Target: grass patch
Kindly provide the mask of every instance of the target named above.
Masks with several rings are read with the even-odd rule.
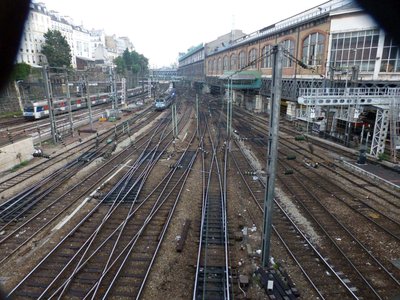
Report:
[[[390,159],[389,155],[386,153],[379,153],[378,156],[378,161],[382,161],[384,160],[389,161]]]
[[[12,167],[10,171],[13,172],[14,172],[25,166],[27,166],[29,163],[29,161],[22,161],[20,164],[16,165],[13,167]]]
[[[22,112],[21,111],[18,111],[14,112],[4,112],[0,113],[0,118],[7,118],[16,116],[18,117],[22,116]]]

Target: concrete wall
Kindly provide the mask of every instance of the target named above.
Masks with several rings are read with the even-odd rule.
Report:
[[[32,159],[32,155],[34,151],[34,147],[32,138],[28,138],[0,148],[0,172],[6,171],[6,170],[10,169],[16,165],[20,164],[22,161],[26,161]]]

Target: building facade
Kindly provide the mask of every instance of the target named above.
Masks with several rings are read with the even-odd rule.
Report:
[[[257,112],[267,112],[272,89],[273,55],[277,44],[283,48],[281,110],[289,119],[302,121],[307,124],[307,130],[315,130],[348,143],[355,137],[362,141],[364,137],[360,129],[363,125],[372,137],[369,153],[376,156],[384,151],[387,133],[390,131],[392,154],[400,147],[400,59],[399,48],[390,36],[385,33],[373,19],[352,0],[331,0],[313,8],[222,45],[217,45],[205,52],[204,63],[204,76],[200,81],[209,88],[205,90],[226,93],[228,84],[232,89],[232,100],[235,104]],[[180,65],[179,71],[183,74],[195,74],[195,65]],[[188,55],[195,54],[190,52],[183,58],[190,60]],[[186,80],[198,80],[187,76]],[[369,105],[372,101],[377,105]]]
[[[20,47],[16,60],[19,63],[24,62],[33,66],[37,66],[43,63],[44,58],[41,53],[42,47],[45,41],[44,34],[49,30],[58,30],[64,36],[70,47],[72,57],[71,64],[75,69],[77,66],[77,58],[79,58],[79,65],[82,66],[82,62],[102,61],[106,64],[111,64],[113,59],[122,54],[125,49],[133,50],[133,45],[128,37],[106,36],[104,30],[93,30],[89,31],[82,26],[75,25],[72,19],[54,11],[48,11],[45,4],[33,1],[30,5],[31,10],[28,18],[25,24],[24,32],[21,40]]]

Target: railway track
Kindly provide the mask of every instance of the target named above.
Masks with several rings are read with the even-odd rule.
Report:
[[[0,119],[0,147],[11,143],[10,138],[14,141],[25,138],[29,136],[38,136],[40,131],[42,135],[50,133],[49,120],[47,119],[36,120],[35,122],[27,122],[23,117],[12,120],[6,120],[2,123]],[[56,113],[56,126],[58,132],[70,134],[69,129],[69,118],[67,114]],[[81,127],[82,123],[87,124],[81,120],[89,120],[89,114],[87,109],[72,111],[74,122],[74,129]],[[103,114],[106,106],[111,104],[99,104],[99,106],[94,107],[92,113],[95,119]],[[133,99],[128,99],[128,104],[138,98],[141,100],[142,94],[131,97]],[[68,130],[64,129],[68,127]]]
[[[330,258],[331,261],[341,265],[336,267],[337,272],[342,272],[347,275],[346,281],[350,280],[354,287],[357,287],[357,295],[361,294],[367,298],[372,294],[378,298],[384,298],[399,289],[397,277],[395,268],[387,261],[381,262],[382,258],[378,258],[372,255],[371,251],[360,241],[334,216],[330,213],[333,209],[326,208],[322,205],[318,206],[316,201],[323,196],[318,194],[323,190],[326,193],[323,199],[329,199],[328,202],[333,202],[331,198],[334,194],[336,199],[342,201],[346,192],[347,201],[354,201],[355,196],[340,188],[332,182],[328,181],[324,174],[312,175],[309,173],[317,171],[311,170],[301,173],[296,171],[302,168],[298,165],[282,166],[278,172],[278,178],[282,185],[286,186],[292,196],[301,199],[298,204],[307,205],[307,213],[302,213],[309,216],[309,220],[315,220],[313,227],[322,229],[317,232],[325,238],[328,237],[324,248],[325,256]],[[391,243],[393,243],[393,237],[397,242],[399,226],[395,220],[386,219],[386,221],[380,220],[381,224],[374,223],[383,233],[391,235]],[[265,142],[261,139],[255,139],[242,126],[239,130],[249,137],[248,141],[256,147],[265,147]],[[349,208],[353,209],[358,206],[353,203],[347,203]],[[281,164],[292,164],[291,162],[281,159]],[[295,171],[296,176],[290,175],[285,176],[280,174],[290,174]],[[348,265],[341,266],[342,261],[347,261]],[[364,294],[365,290],[364,286],[368,286],[368,292]],[[314,182],[306,184],[312,177]],[[335,253],[326,251],[335,251],[332,249],[337,249]],[[341,242],[337,242],[336,238],[339,238]],[[362,211],[361,205],[358,212]],[[316,209],[321,206],[321,210]],[[364,264],[369,266],[367,269]],[[327,223],[329,219],[331,223]],[[341,256],[337,253],[341,252]],[[318,198],[314,195],[319,195]]]
[[[40,234],[60,217],[65,212],[75,206],[86,195],[101,183],[105,178],[118,169],[120,165],[124,165],[129,158],[139,154],[134,154],[146,147],[148,140],[147,134],[140,139],[138,139],[136,147],[128,147],[91,172],[80,181],[59,195],[48,194],[46,190],[46,198],[33,201],[28,201],[31,210],[28,216],[25,211],[22,211],[10,220],[1,222],[1,231],[3,235],[0,239],[0,249],[3,249],[0,256],[0,268],[6,263],[7,259],[14,255],[33,240],[37,238]],[[37,207],[32,207],[38,200],[42,200],[44,204]],[[24,212],[24,218],[20,217]],[[162,126],[161,122],[158,127]],[[159,130],[156,127],[155,131]]]
[[[9,295],[16,293],[21,297],[29,295],[40,298],[57,297],[80,297],[96,298],[104,293],[113,297],[120,299],[121,295],[127,292],[127,287],[122,283],[125,272],[124,264],[133,263],[130,259],[127,263],[127,256],[136,251],[146,251],[142,256],[147,254],[150,236],[158,242],[160,234],[154,234],[153,222],[155,227],[162,231],[166,230],[165,221],[158,221],[159,213],[166,218],[170,218],[171,209],[167,203],[179,185],[177,183],[182,181],[183,175],[187,176],[189,168],[182,167],[192,163],[193,151],[186,151],[177,165],[169,170],[159,185],[146,197],[143,193],[146,189],[146,179],[167,147],[171,144],[170,138],[164,138],[157,141],[153,139],[152,145],[147,148],[133,165],[130,164],[129,170],[112,191],[107,194],[84,220],[61,241],[59,245],[50,253],[39,264]],[[40,286],[39,290],[32,288],[32,280]],[[130,293],[140,293],[135,284]],[[143,264],[147,259],[135,260],[135,264]],[[125,291],[118,291],[121,284]],[[144,268],[132,268],[141,272]],[[99,275],[95,281],[94,274]],[[145,278],[139,274],[137,278]],[[137,223],[140,219],[144,223]],[[128,268],[128,273],[133,270]],[[169,192],[167,186],[172,189]],[[176,196],[175,201],[180,198]],[[129,235],[124,234],[129,231]]]
[[[213,137],[207,125],[207,130],[210,142],[209,152],[211,157],[206,159],[203,152],[203,161],[204,185],[203,190],[205,191],[203,199],[198,252],[193,297],[193,299],[230,299],[232,292],[229,263],[228,242],[228,232],[226,202],[226,164],[221,165],[217,150],[219,141],[219,129],[217,137]],[[204,138],[201,145],[202,149],[206,149]],[[226,158],[227,152],[225,151],[223,160],[226,162]],[[204,117],[200,120],[207,122]]]
[[[124,129],[127,123],[131,126],[141,120],[142,118],[151,119],[155,113],[149,109],[147,109],[126,122],[121,124],[114,128],[102,133],[96,137],[91,138],[85,142],[66,149],[66,151],[51,157],[50,159],[43,161],[13,176],[0,180],[0,193],[4,192],[13,187],[38,174],[50,167],[54,165],[62,162],[68,159],[73,159],[77,153],[92,151],[98,147],[100,143],[105,142],[109,137],[113,137],[116,135],[122,135]],[[139,128],[132,127],[131,131]]]

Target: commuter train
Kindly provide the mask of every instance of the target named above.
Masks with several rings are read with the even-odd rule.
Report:
[[[49,116],[49,108],[47,100],[34,102],[32,101],[27,102],[24,106],[23,115],[25,119],[34,120],[45,118]],[[94,106],[106,103],[110,103],[112,100],[109,93],[100,93],[102,94],[94,95],[90,96],[91,105]],[[57,113],[63,113],[69,111],[69,104],[67,99],[59,99],[53,101],[53,110]],[[73,111],[88,107],[86,97],[75,97],[71,99],[71,108]],[[143,88],[138,87],[136,88],[127,90],[127,97],[130,98],[141,93]],[[121,99],[121,90],[118,93],[118,98]]]
[[[157,111],[161,111],[168,108],[172,103],[174,100],[176,95],[176,91],[172,83],[171,83],[169,87],[166,92],[165,92],[161,98],[157,99],[156,100],[154,106],[155,104],[155,110]]]

